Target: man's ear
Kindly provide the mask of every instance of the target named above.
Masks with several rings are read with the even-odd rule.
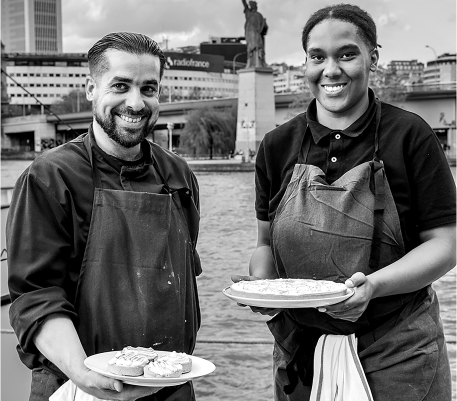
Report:
[[[94,91],[96,86],[96,82],[94,78],[92,76],[88,75],[86,77],[86,86],[85,84],[86,97],[88,101],[92,101],[94,97]]]

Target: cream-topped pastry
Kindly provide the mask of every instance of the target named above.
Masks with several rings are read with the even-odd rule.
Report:
[[[147,364],[144,368],[144,376],[152,378],[175,378],[181,376],[182,372],[182,365],[165,360],[161,359],[156,360],[151,362]]]
[[[108,370],[112,373],[125,376],[139,376],[143,374],[144,367],[151,361],[157,359],[158,355],[152,348],[134,347],[129,346],[118,352],[111,360],[108,361]]]
[[[163,355],[158,358],[159,361],[163,360],[166,361],[176,364],[180,364],[182,367],[182,373],[187,373],[191,371],[192,365],[192,359],[186,353],[182,353],[174,351],[173,352]]]
[[[322,298],[333,296],[345,295],[347,292],[346,284],[323,280],[299,279],[280,279],[265,279],[250,281],[241,281],[231,285],[231,293],[239,297],[261,299],[295,300]]]

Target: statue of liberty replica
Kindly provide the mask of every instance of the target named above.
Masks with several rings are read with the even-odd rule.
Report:
[[[276,127],[275,116],[275,104],[273,84],[273,71],[267,64],[265,60],[265,42],[264,38],[267,33],[268,27],[265,19],[257,9],[257,1],[241,0],[244,6],[245,22],[245,39],[247,43],[247,61],[246,68],[238,70],[238,104],[236,142],[236,150],[242,154],[246,162],[253,161],[264,135]]]
[[[265,43],[264,36],[267,34],[268,28],[266,20],[257,9],[257,1],[249,1],[249,6],[246,0],[242,0],[246,20],[245,23],[245,37],[247,44],[247,63],[246,68],[267,67],[265,60]]]

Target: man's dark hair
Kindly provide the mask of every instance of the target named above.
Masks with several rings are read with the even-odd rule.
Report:
[[[350,23],[356,26],[358,34],[359,34],[368,46],[374,49],[378,47],[377,40],[377,31],[375,23],[370,15],[366,11],[355,5],[342,3],[325,7],[312,14],[306,23],[302,33],[302,46],[306,53],[307,50],[308,40],[310,32],[316,25],[325,20],[330,19],[339,20]]]
[[[160,78],[162,78],[164,71],[165,57],[162,51],[156,42],[147,36],[142,34],[127,32],[114,32],[106,35],[95,43],[88,52],[88,58],[90,74],[94,78],[104,73],[109,67],[105,56],[105,52],[110,49],[113,49],[126,52],[137,55],[141,55],[146,54],[156,56],[160,59]]]

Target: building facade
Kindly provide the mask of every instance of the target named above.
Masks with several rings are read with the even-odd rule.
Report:
[[[424,78],[423,80],[424,84],[444,84],[456,81],[456,54],[445,53],[445,54],[438,56],[438,58],[427,63],[427,66],[424,71]]]
[[[1,21],[2,25],[1,27],[2,41],[5,46],[5,52],[10,53],[14,52],[25,53],[40,53],[45,54],[62,52],[62,11],[61,0],[1,0],[1,7],[2,14]]]
[[[50,106],[59,101],[72,91],[79,91],[84,98],[85,82],[86,77],[89,72],[87,55],[82,53],[45,54],[5,53],[2,56],[2,65],[7,74],[5,82],[9,104],[15,106],[21,106],[23,110],[22,115],[45,112],[40,104]],[[167,62],[162,84],[161,102],[210,99],[229,97],[236,97],[238,93],[238,76],[228,69],[223,56],[164,52]]]
[[[392,60],[387,66],[387,73],[393,73],[401,78],[404,84],[412,84],[421,83],[423,78],[424,70],[424,64],[415,60]]]

